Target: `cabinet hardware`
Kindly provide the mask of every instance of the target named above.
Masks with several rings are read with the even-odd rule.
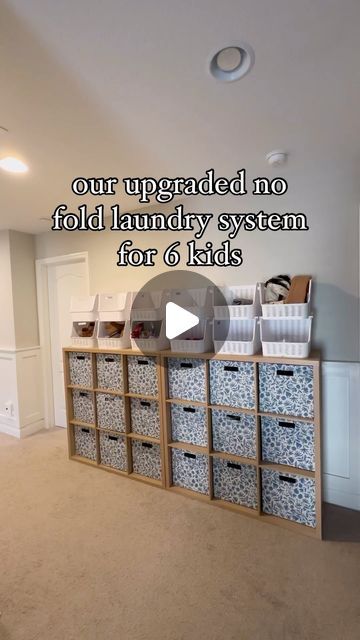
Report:
[[[278,425],[281,427],[290,428],[288,429],[293,429],[295,428],[295,424],[294,422],[278,421]]]
[[[241,465],[236,463],[230,462],[228,462],[227,465],[228,468],[234,469],[241,470]]]
[[[288,477],[287,476],[279,475],[279,480],[285,482],[292,483],[290,484],[294,484],[298,481],[294,478]]]

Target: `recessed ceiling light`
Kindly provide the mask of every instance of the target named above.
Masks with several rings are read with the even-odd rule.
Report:
[[[28,166],[17,158],[10,156],[8,156],[0,160],[0,168],[8,172],[17,173],[24,173],[28,171]]]
[[[212,57],[210,63],[210,73],[217,79],[226,82],[233,82],[245,76],[251,69],[255,60],[255,56],[253,50],[249,45],[242,43],[243,44],[224,47],[216,52]]]

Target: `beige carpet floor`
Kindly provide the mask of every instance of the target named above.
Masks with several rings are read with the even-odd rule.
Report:
[[[213,507],[67,460],[65,431],[55,430],[41,433],[19,442],[6,436],[0,436],[0,612],[0,640],[339,640],[358,640],[360,635],[360,531],[357,537],[358,515],[355,511],[350,518],[351,531],[346,531],[347,512],[330,510],[330,538],[341,538],[320,542]]]

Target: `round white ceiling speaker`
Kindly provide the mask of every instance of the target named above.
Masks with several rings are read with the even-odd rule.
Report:
[[[288,155],[286,152],[279,150],[274,150],[266,155],[266,159],[267,161],[270,166],[281,166],[285,164],[287,160]]]

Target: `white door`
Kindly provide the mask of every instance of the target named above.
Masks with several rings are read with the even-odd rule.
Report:
[[[54,414],[55,425],[66,428],[66,412],[62,348],[70,345],[71,328],[70,305],[71,296],[89,295],[89,290],[87,266],[84,262],[76,262],[68,264],[56,264],[48,266],[48,289],[51,355]]]

